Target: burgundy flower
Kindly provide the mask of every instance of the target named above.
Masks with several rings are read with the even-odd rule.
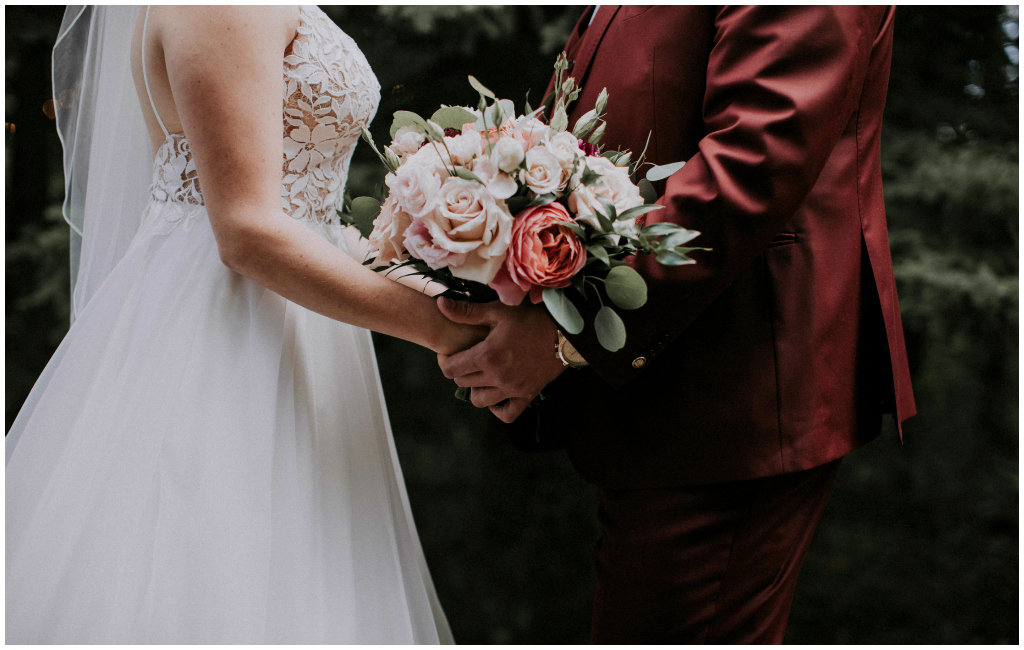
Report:
[[[455,137],[461,135],[462,131],[452,128],[444,128],[444,137]]]
[[[600,155],[599,150],[597,146],[589,143],[579,139],[578,144],[579,148],[588,156],[592,156],[596,157]]]

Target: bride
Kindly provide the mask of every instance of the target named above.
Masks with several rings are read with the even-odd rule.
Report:
[[[54,92],[65,155],[66,215],[72,226],[73,325],[32,391],[6,439],[6,638],[9,643],[433,643],[451,641],[417,537],[390,431],[368,328],[447,353],[469,347],[485,333],[446,321],[430,297],[373,273],[351,257],[336,216],[360,126],[370,123],[379,102],[379,84],[355,43],[315,7],[156,7],[69,7],[54,52]]]

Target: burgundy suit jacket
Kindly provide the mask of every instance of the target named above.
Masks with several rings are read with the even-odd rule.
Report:
[[[649,214],[646,222],[671,221],[703,233],[692,244],[713,249],[692,254],[698,264],[667,268],[642,255],[634,263],[650,287],[648,304],[632,312],[621,310],[628,334],[625,348],[612,354],[596,343],[591,310],[580,304],[589,326],[572,340],[591,368],[566,371],[547,391],[553,396],[514,425],[561,436],[572,461],[584,477],[600,486],[630,488],[693,485],[762,477],[812,468],[840,457],[879,434],[882,412],[894,412],[898,424],[915,413],[888,240],[880,168],[880,132],[889,74],[894,8],[886,7],[602,6],[588,28],[591,9],[585,11],[566,47],[572,74],[584,90],[571,109],[570,124],[593,106],[602,87],[610,91],[604,146],[641,152],[650,133],[646,159],[658,165],[686,161],[684,168],[657,185],[664,209]]]

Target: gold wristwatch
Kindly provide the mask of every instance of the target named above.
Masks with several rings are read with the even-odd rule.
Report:
[[[588,366],[588,363],[569,341],[560,330],[557,330],[558,340],[556,346],[556,354],[558,358],[562,363],[564,367],[580,368]]]

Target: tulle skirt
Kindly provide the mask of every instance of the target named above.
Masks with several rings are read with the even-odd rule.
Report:
[[[10,643],[432,643],[452,641],[421,551],[394,446],[369,333],[315,314],[227,269],[221,262],[205,210],[152,202],[131,248],[83,310],[34,387],[8,435],[6,471],[6,640]]]

